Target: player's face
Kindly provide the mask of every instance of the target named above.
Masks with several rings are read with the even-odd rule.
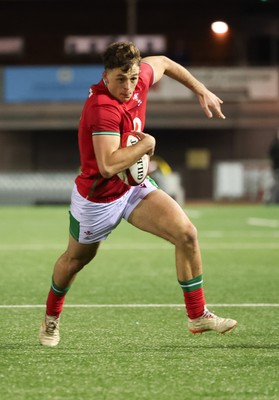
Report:
[[[134,64],[129,71],[123,72],[120,68],[116,68],[106,71],[103,75],[104,80],[110,93],[121,103],[129,101],[133,93],[138,81],[140,68],[137,64]]]

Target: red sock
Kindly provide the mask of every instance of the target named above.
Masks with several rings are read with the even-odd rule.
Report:
[[[204,292],[203,288],[200,288],[190,292],[184,292],[184,299],[187,311],[187,314],[190,319],[195,319],[203,315],[206,302],[205,301]]]
[[[62,311],[64,302],[65,300],[65,295],[57,295],[56,292],[55,294],[51,288],[50,290],[47,298],[46,307],[46,314],[52,316],[59,317]]]

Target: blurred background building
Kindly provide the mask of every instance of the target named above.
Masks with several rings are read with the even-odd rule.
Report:
[[[224,122],[217,119],[209,120],[205,117],[196,99],[191,92],[165,77],[151,90],[145,131],[157,137],[157,154],[165,160],[180,177],[188,200],[233,200],[268,201],[273,178],[269,156],[269,147],[279,126],[279,0],[273,0],[160,0],[103,0],[99,2],[79,0],[5,0],[0,2],[0,204],[25,203],[62,202],[69,201],[72,180],[79,168],[79,158],[77,148],[77,128],[80,114],[89,86],[102,78],[101,54],[107,44],[114,40],[129,39],[136,42],[144,55],[165,54],[182,64],[224,100],[223,111],[227,118]],[[228,30],[222,33],[212,31],[212,24],[217,21],[225,22]]]

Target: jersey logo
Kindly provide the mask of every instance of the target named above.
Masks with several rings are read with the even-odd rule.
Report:
[[[142,99],[141,101],[139,98],[138,99],[139,93],[134,93],[133,98],[133,100],[137,102],[137,103],[139,107],[142,103]]]

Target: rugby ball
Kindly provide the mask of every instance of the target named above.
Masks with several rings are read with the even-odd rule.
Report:
[[[132,186],[136,186],[142,183],[148,174],[149,164],[150,159],[149,155],[145,154],[140,158],[137,162],[127,169],[117,174],[120,179],[126,184]],[[135,145],[140,139],[136,134],[131,132],[127,132],[122,134],[121,141],[121,147],[125,147]]]

